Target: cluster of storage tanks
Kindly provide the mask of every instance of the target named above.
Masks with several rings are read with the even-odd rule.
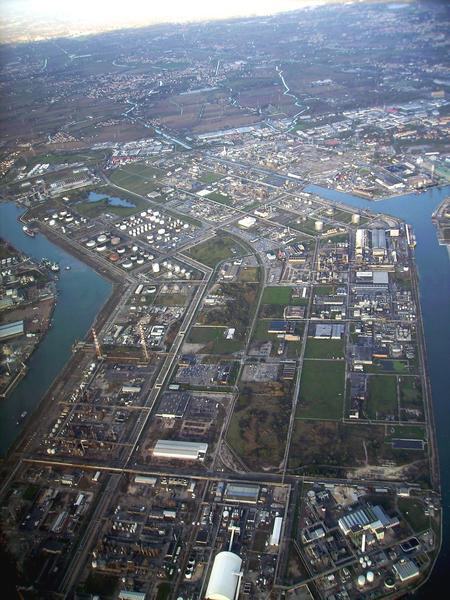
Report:
[[[180,219],[167,215],[163,215],[158,211],[148,209],[142,212],[138,215],[134,215],[120,222],[118,226],[120,230],[125,232],[132,237],[139,237],[146,240],[146,242],[153,245],[157,248],[162,246],[175,248],[177,241],[180,239],[179,234],[189,231],[190,225]]]
[[[369,570],[364,574],[360,574],[357,579],[357,583],[358,587],[362,588],[367,584],[371,585],[374,581],[375,577],[374,572],[369,568],[372,566],[372,562],[367,555],[359,558],[360,566],[364,569],[368,568]]]
[[[175,262],[167,261],[169,260],[163,260],[162,265],[166,271],[165,276],[169,278],[180,278],[191,279],[192,273],[182,266]],[[152,268],[154,273],[160,271],[155,271],[155,263]]]
[[[102,233],[95,238],[88,240],[85,244],[87,248],[94,250],[100,253],[104,253],[111,262],[116,263],[120,263],[120,266],[128,270],[138,265],[142,265],[147,261],[153,261],[155,256],[136,245],[123,245],[120,237],[104,233]]]
[[[79,225],[87,223],[87,219],[83,217],[74,216],[70,211],[64,209],[58,212],[54,212],[50,217],[44,217],[44,222],[48,223],[52,228],[58,225],[62,227],[63,233],[65,233],[65,227],[71,225],[79,226]]]

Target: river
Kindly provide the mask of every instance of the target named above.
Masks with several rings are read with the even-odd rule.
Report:
[[[23,233],[21,223],[16,220],[24,211],[12,203],[0,203],[0,236],[18,249],[38,261],[45,257],[60,263],[61,269],[57,283],[58,296],[51,327],[29,360],[27,374],[18,384],[7,398],[0,401],[0,455],[4,455],[15,440],[25,424],[26,420],[19,426],[15,424],[22,412],[28,411],[27,420],[43,397],[52,382],[61,370],[71,355],[71,349],[74,342],[84,337],[98,312],[111,293],[111,284],[101,277],[92,269],[52,243],[39,233],[33,239]],[[71,270],[64,270],[67,265]]]
[[[415,596],[421,598],[440,597],[443,582],[447,579],[450,562],[450,442],[448,437],[450,430],[450,402],[449,385],[450,353],[450,265],[448,248],[439,245],[436,229],[430,218],[433,212],[446,196],[450,196],[450,185],[439,188],[432,188],[420,194],[409,194],[390,198],[374,202],[322,187],[310,185],[304,191],[318,194],[323,198],[352,206],[395,216],[411,224],[417,239],[415,255],[419,279],[419,288],[432,393],[440,463],[443,512],[443,540],[441,552],[430,580]]]

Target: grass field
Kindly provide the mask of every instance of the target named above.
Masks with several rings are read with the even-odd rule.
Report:
[[[381,375],[374,375],[369,377],[368,384],[367,416],[371,419],[383,419],[387,416],[398,416],[397,389],[397,379],[395,376]]]
[[[424,531],[430,527],[430,518],[424,514],[424,506],[418,499],[412,498],[398,498],[398,508],[413,529],[416,534]]]
[[[225,175],[214,173],[216,172],[209,171],[205,171],[199,178],[200,181],[208,185],[217,181],[223,178],[224,176]]]
[[[322,296],[331,295],[335,294],[336,290],[336,287],[332,285],[320,285],[314,287],[314,295],[317,296]]]
[[[293,220],[287,223],[287,226],[298,231],[311,235],[318,235],[318,233],[315,229],[315,220],[308,217],[305,221],[297,222],[297,220]]]
[[[111,182],[116,185],[124,188],[138,194],[144,195],[156,189],[159,185],[157,179],[163,174],[160,170],[143,163],[135,163],[114,170],[110,177]]]
[[[228,195],[224,195],[218,192],[213,192],[204,197],[207,199],[215,202],[229,206],[233,204],[232,198]]]
[[[190,250],[186,253],[196,260],[210,267],[214,267],[221,262],[228,259],[246,254],[245,248],[232,238],[225,235],[218,235],[189,249]]]
[[[399,379],[400,401],[402,409],[409,409],[420,410],[423,414],[423,403],[421,383],[419,378],[413,377],[400,377]]]
[[[417,439],[426,440],[426,431],[424,426],[418,425],[398,425],[394,426],[388,426],[386,430],[386,439],[390,441],[395,438],[406,439]]]
[[[242,282],[260,282],[261,276],[261,271],[259,267],[243,267],[240,271],[238,276],[238,280]]]
[[[307,418],[330,419],[338,419],[342,417],[344,397],[344,383],[345,365],[343,361],[317,361],[305,360],[303,366],[301,377],[299,403],[297,409],[296,418],[307,419]]]
[[[193,327],[189,335],[188,343],[203,344],[202,352],[213,354],[231,354],[242,349],[244,342],[239,340],[226,340],[224,337],[224,332],[226,327],[215,326],[213,327]]]
[[[373,364],[365,366],[365,371],[369,373],[394,373],[403,374],[410,373],[411,370],[409,362],[406,360],[395,359],[397,360],[384,359],[386,360],[375,360]]]
[[[173,294],[159,294],[155,300],[155,304],[161,306],[185,306],[190,295],[188,295],[177,293]]]
[[[321,359],[342,358],[344,355],[344,340],[330,339],[322,339],[308,338],[305,353],[305,358],[317,358]]]
[[[287,305],[290,303],[292,292],[292,288],[283,286],[269,286],[264,289],[262,300],[262,304]]]

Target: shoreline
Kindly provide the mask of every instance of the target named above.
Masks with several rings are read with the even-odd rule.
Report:
[[[101,329],[112,311],[118,300],[122,296],[124,286],[117,275],[105,269],[100,270],[97,262],[84,254],[52,233],[39,228],[39,232],[51,242],[82,262],[94,270],[100,276],[112,284],[112,291],[95,316],[83,339],[85,341],[89,338],[92,327]],[[24,445],[31,435],[35,422],[49,407],[49,403],[53,400],[52,396],[63,378],[70,373],[75,362],[76,352],[72,354],[60,371],[54,378],[32,412],[31,417],[4,455],[0,457],[0,464],[3,471],[10,463],[16,461],[21,462],[22,457],[16,455],[21,453]],[[21,221],[26,212],[18,219]]]

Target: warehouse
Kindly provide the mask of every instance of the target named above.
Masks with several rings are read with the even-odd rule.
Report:
[[[153,454],[154,457],[184,460],[204,460],[209,444],[196,442],[189,442],[174,440],[158,440],[154,447]]]
[[[269,541],[269,545],[272,546],[279,546],[280,540],[283,521],[283,518],[280,516],[276,516],[274,520],[272,532]]]
[[[4,340],[12,338],[24,334],[24,322],[22,319],[21,321],[17,321],[5,324],[0,326],[0,340]]]
[[[233,600],[238,597],[240,581],[242,576],[241,568],[242,560],[238,555],[231,552],[223,551],[216,555],[210,576],[205,596],[209,600]]]
[[[224,498],[227,502],[238,502],[245,503],[256,504],[258,500],[260,487],[259,485],[245,484],[233,484],[229,483],[226,487]]]
[[[386,235],[384,229],[371,229],[372,252],[373,256],[384,256],[386,252]]]
[[[190,399],[189,393],[183,392],[165,392],[162,397],[156,412],[155,415],[162,418],[182,418],[185,412]]]
[[[345,329],[343,324],[316,324],[315,329],[314,337],[317,339],[342,339]]]

